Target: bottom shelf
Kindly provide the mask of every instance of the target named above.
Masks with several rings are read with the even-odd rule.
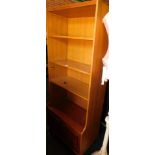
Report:
[[[63,122],[70,128],[75,132],[79,134],[83,131],[85,123],[86,113],[86,111],[70,101],[66,100],[64,100],[57,103],[49,103],[48,105],[48,109],[53,113]]]

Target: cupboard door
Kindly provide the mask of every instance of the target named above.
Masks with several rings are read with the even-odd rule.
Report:
[[[74,134],[61,120],[57,117],[53,117],[52,115],[51,122],[51,126],[52,130],[66,145],[74,150],[74,152],[77,152],[78,154],[79,150],[79,136]]]

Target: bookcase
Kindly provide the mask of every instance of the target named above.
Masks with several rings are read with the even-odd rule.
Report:
[[[51,122],[50,122],[53,132],[72,149],[75,154],[82,155],[90,146],[94,141],[98,134],[102,109],[104,102],[105,89],[106,85],[102,86],[101,84],[102,70],[102,59],[107,51],[108,41],[106,30],[101,20],[108,11],[108,4],[103,1],[105,0],[94,0],[83,2],[67,1],[67,3],[63,0],[56,1],[52,0],[47,0],[47,36],[48,58],[49,91],[50,98],[48,102],[48,107],[51,117]]]

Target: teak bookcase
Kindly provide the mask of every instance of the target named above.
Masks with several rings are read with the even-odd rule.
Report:
[[[90,146],[94,141],[98,134],[102,109],[104,101],[105,87],[101,85],[102,67],[102,59],[107,51],[108,41],[106,30],[102,22],[103,17],[108,11],[108,5],[102,0],[91,0],[93,1],[80,2],[58,5],[60,4],[54,5],[47,2],[47,36],[48,58],[49,89],[50,99],[48,103],[48,110],[50,111],[51,119],[51,124],[53,132],[77,154],[82,155]]]

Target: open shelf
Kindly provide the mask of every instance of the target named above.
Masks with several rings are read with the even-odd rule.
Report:
[[[52,79],[51,78],[51,82],[63,88],[76,95],[86,100],[88,100],[88,93],[89,85],[85,83],[70,77],[66,76],[62,77],[60,77]]]
[[[49,64],[50,67],[50,64],[53,64],[54,63],[61,66],[66,67],[68,68],[79,72],[82,73],[89,75],[90,75],[90,65],[85,64],[70,60],[56,60],[58,61],[54,61],[53,63],[50,63]]]
[[[48,48],[48,94],[47,108],[49,116],[50,116],[49,123],[51,127],[51,131],[61,139],[65,144],[69,146],[76,155],[83,155],[95,140],[100,127],[100,120],[106,92],[106,83],[103,87],[100,83],[102,75],[102,59],[107,52],[108,44],[108,38],[106,30],[102,22],[102,20],[110,9],[104,0],[88,0],[84,2],[78,2],[78,0],[46,0],[47,21],[46,24]]]
[[[68,100],[62,100],[64,101],[60,101],[57,103],[51,103],[53,104],[49,103],[48,105],[48,109],[53,113],[68,126],[74,130],[76,132],[80,134],[83,131],[85,123],[86,111],[78,106],[72,102]]]
[[[89,0],[91,1],[81,2],[75,2],[66,4],[55,2],[57,3],[52,2],[48,2],[47,5],[47,10],[52,12],[52,13],[64,16],[71,18],[85,16],[85,17],[94,16],[95,14],[96,0]]]
[[[93,41],[93,38],[87,37],[77,37],[69,36],[55,35],[49,35],[49,37],[61,39],[69,39],[80,40]]]

